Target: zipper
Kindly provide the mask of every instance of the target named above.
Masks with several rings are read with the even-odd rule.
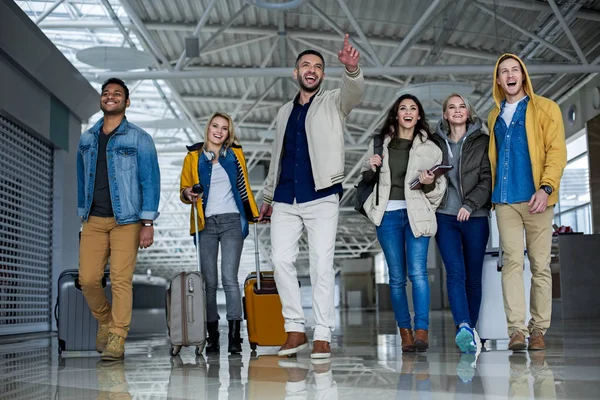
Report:
[[[460,159],[459,166],[459,176],[458,174],[460,192],[461,198],[461,202],[464,202],[464,193],[462,179],[462,168],[463,160],[462,153],[463,147],[468,137],[466,137],[462,142],[460,147],[459,154]],[[468,132],[464,134],[466,135]]]
[[[181,299],[182,321],[182,346],[188,346],[187,318],[187,314],[186,305],[187,299],[186,292],[187,294],[186,285],[186,275],[185,271],[180,273],[181,289],[181,296],[180,301]]]

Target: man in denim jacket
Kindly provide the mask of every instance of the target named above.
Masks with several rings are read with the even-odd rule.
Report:
[[[81,233],[79,279],[82,290],[93,315],[100,322],[96,340],[96,350],[102,353],[102,360],[118,360],[124,358],[124,345],[130,324],[132,308],[132,283],[138,248],[146,248],[152,245],[154,233],[153,222],[158,216],[158,207],[160,195],[160,174],[155,146],[150,135],[125,119],[125,110],[130,104],[128,87],[120,79],[110,78],[102,86],[100,105],[104,115],[94,126],[83,133],[79,142],[77,158],[78,192],[78,215],[83,219],[83,229]],[[111,260],[110,275],[112,287],[112,309],[105,295],[101,282],[109,256]]]

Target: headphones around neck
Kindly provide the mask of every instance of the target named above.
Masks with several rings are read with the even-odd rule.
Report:
[[[214,152],[210,150],[205,150],[203,151],[209,162],[214,160],[216,156]],[[227,149],[228,148],[222,147],[221,148],[219,152],[219,157],[226,157]]]

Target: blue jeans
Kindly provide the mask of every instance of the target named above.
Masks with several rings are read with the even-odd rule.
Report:
[[[391,299],[397,323],[399,328],[412,328],[406,292],[406,278],[407,272],[412,285],[413,302],[415,314],[414,319],[414,329],[428,330],[430,302],[430,290],[427,273],[427,257],[429,241],[429,237],[422,236],[418,238],[414,236],[410,227],[406,209],[386,212],[379,227],[377,227],[377,236],[388,264]]]
[[[464,222],[459,222],[455,216],[441,214],[437,214],[438,229],[436,239],[440,253],[446,269],[447,281],[447,290],[454,322],[456,326],[467,322],[471,327],[475,327],[478,319],[482,295],[482,270],[489,233],[488,217],[474,217]]]
[[[218,271],[217,263],[219,242],[221,246],[221,278],[226,297],[227,320],[242,320],[242,310],[240,288],[238,280],[238,274],[244,239],[240,222],[240,215],[235,213],[213,215],[205,219],[205,228],[200,233],[200,251],[201,271],[205,280],[207,313],[206,314],[207,322],[214,322],[219,320],[217,305]]]

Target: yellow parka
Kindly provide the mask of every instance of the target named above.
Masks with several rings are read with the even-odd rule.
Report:
[[[534,94],[530,78],[523,62],[518,56],[507,53],[521,64],[525,81],[523,88],[530,99],[527,107],[525,119],[526,123],[526,132],[532,169],[533,179],[536,191],[543,185],[550,185],[554,190],[548,199],[548,205],[557,204],[560,182],[567,160],[564,125],[561,111],[557,103],[549,99]],[[499,62],[497,62],[494,72],[493,97],[496,106],[490,113],[488,117],[488,125],[490,132],[489,150],[492,178],[492,191],[494,191],[497,160],[497,151],[494,130],[495,124],[500,112],[500,104],[506,97],[504,91],[496,82]],[[504,57],[503,54],[498,61]]]

